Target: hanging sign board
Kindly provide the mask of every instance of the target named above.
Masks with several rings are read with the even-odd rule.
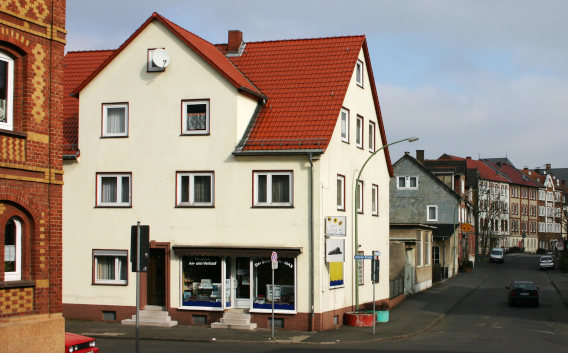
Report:
[[[345,239],[326,239],[326,262],[345,262]]]
[[[325,236],[346,237],[346,217],[341,217],[329,216],[325,218],[326,233]]]

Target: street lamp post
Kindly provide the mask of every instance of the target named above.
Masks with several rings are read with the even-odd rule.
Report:
[[[380,151],[389,146],[405,141],[414,142],[420,138],[417,136],[412,137],[406,138],[383,146],[378,149],[370,155],[361,168],[356,180],[355,197],[354,217],[355,235],[355,245],[354,254],[357,254],[359,245],[358,238],[358,216],[359,194],[359,183],[361,175],[366,165],[372,157],[376,155]],[[354,283],[356,294],[356,311],[360,310],[359,309],[359,293],[358,284],[357,267],[354,263]]]

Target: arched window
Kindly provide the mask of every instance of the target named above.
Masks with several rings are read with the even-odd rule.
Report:
[[[0,129],[13,130],[13,92],[14,70],[14,61],[7,55],[0,51]]]
[[[22,271],[21,266],[22,262],[21,260],[22,256],[21,233],[21,224],[16,218],[12,218],[5,224],[4,248],[5,246],[4,256],[5,281],[14,281],[21,280]]]

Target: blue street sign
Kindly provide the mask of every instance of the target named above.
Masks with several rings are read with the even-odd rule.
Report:
[[[373,258],[373,256],[371,255],[354,255],[354,259],[357,260],[372,260]]]

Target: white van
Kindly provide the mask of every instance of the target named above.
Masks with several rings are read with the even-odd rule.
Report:
[[[494,248],[491,250],[490,259],[490,263],[495,262],[505,263],[504,262],[504,250],[501,248]]]

